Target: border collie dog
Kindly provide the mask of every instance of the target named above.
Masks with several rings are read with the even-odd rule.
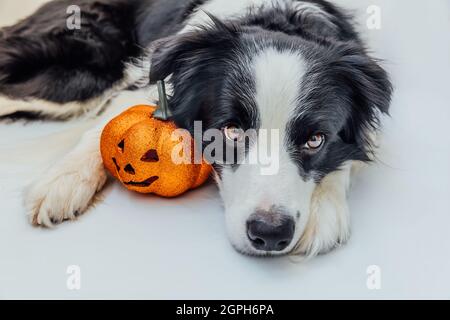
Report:
[[[86,210],[107,179],[99,149],[99,136],[104,123],[130,105],[113,106],[114,97],[124,90],[154,92],[156,81],[167,80],[170,110],[177,125],[192,132],[196,121],[202,121],[203,130],[216,129],[223,133],[223,140],[238,140],[240,130],[275,129],[279,131],[279,169],[276,174],[262,175],[258,164],[214,163],[215,176],[224,204],[226,225],[231,243],[241,253],[260,256],[291,254],[310,256],[329,251],[349,238],[350,218],[346,199],[352,170],[356,165],[373,160],[374,137],[379,128],[380,116],[388,112],[392,90],[388,75],[368,53],[354,28],[350,16],[331,3],[321,0],[296,1],[292,0],[57,0],[46,4],[31,16],[14,25],[0,30],[0,118],[28,117],[64,120],[90,112],[104,111],[99,117],[99,124],[84,133],[77,146],[29,188],[25,195],[25,203],[32,224],[50,227],[63,221],[75,219]],[[81,10],[81,27],[69,30],[67,8],[75,4]],[[259,138],[258,134],[245,148],[244,157],[251,157]]]

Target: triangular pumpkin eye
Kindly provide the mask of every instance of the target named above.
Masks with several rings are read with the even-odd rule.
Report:
[[[131,164],[127,164],[124,169],[124,171],[128,173],[128,174],[135,175],[135,170],[132,166]]]
[[[142,156],[141,161],[146,162],[157,162],[159,161],[159,157],[157,151],[154,149],[152,149],[148,151]]]
[[[124,152],[125,142],[123,139],[118,145],[119,149],[120,147],[121,152]]]

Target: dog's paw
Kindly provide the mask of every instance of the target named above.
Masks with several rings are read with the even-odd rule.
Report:
[[[75,219],[86,211],[93,200],[96,194],[105,184],[107,176],[100,158],[98,154],[91,154],[75,159],[67,157],[58,165],[47,172],[28,189],[25,195],[25,205],[27,209],[30,221],[33,225],[40,226],[51,227],[64,221]]]
[[[337,199],[327,198],[322,198],[320,202],[315,206],[313,208],[308,225],[302,237],[297,253],[308,256],[313,256],[326,253],[343,244],[350,238],[350,223],[348,207],[345,200],[341,201],[334,201]]]
[[[312,256],[329,252],[338,246],[346,242],[350,236],[350,215],[346,195],[349,183],[349,169],[347,168],[338,172],[330,174],[329,176],[325,177],[321,184],[317,187],[312,197],[309,220],[295,253],[307,256]]]

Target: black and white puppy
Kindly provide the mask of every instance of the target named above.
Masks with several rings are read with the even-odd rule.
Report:
[[[109,106],[98,126],[85,133],[76,148],[29,188],[25,200],[32,224],[50,226],[62,221],[74,219],[85,211],[107,180],[98,148],[101,127],[123,108],[110,103],[118,92],[125,90],[143,90],[154,94],[154,83],[162,78],[169,81],[171,91],[170,106],[178,126],[194,131],[194,121],[202,121],[203,129],[222,129],[224,139],[236,139],[236,129],[279,129],[279,169],[276,174],[262,175],[258,164],[215,163],[215,176],[224,202],[227,229],[233,246],[242,253],[254,255],[275,255],[293,253],[312,255],[327,251],[348,239],[350,222],[346,196],[352,168],[358,163],[370,161],[373,153],[373,138],[378,128],[380,114],[388,112],[392,88],[386,72],[370,57],[354,29],[348,15],[327,1],[255,0],[58,0],[47,4],[30,17],[0,32],[0,117],[38,117],[65,119]],[[74,3],[81,9],[81,29],[68,30],[66,9]],[[252,157],[259,138],[259,134],[246,147],[244,158]]]

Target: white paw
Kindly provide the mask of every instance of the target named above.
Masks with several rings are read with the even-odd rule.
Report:
[[[301,240],[301,245],[298,252],[299,253],[309,256],[326,253],[343,244],[350,238],[350,223],[348,206],[345,199],[338,199],[330,197],[323,197],[313,208],[307,228]]]
[[[64,158],[59,164],[48,171],[29,188],[25,195],[25,203],[28,213],[30,221],[33,225],[38,225],[47,227],[51,227],[64,221],[75,219],[86,211],[93,200],[96,194],[105,184],[107,176],[100,158],[99,152],[91,152],[80,157],[80,153],[70,154]]]
[[[328,252],[347,241],[350,236],[350,215],[346,195],[350,180],[350,164],[346,167],[325,177],[320,185],[315,190],[311,201],[310,216],[306,227],[295,253],[310,256]]]

